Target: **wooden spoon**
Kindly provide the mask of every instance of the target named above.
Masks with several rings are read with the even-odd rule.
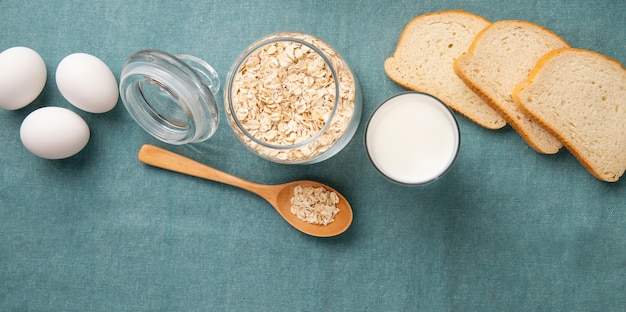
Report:
[[[188,175],[219,182],[244,189],[256,194],[268,201],[287,222],[300,231],[309,235],[320,237],[329,237],[343,233],[351,224],[353,217],[351,207],[345,198],[339,193],[330,187],[318,182],[304,180],[276,185],[264,185],[251,182],[228,174],[183,156],[152,145],[142,145],[137,158],[145,164]],[[305,187],[323,187],[329,191],[334,191],[340,199],[337,205],[339,211],[332,222],[327,225],[316,225],[300,220],[295,214],[291,213],[291,199],[293,195],[293,188],[299,185]]]

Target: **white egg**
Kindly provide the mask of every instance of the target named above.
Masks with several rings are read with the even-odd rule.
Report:
[[[45,85],[47,76],[47,71],[44,61],[40,55],[32,49],[25,47],[12,47],[0,53],[0,108],[8,110],[16,110],[25,107],[37,98],[42,91]]]
[[[67,158],[76,154],[82,150],[88,142],[90,137],[90,131],[88,126],[84,119],[74,112],[68,109],[60,107],[43,107],[32,112],[23,120],[20,130],[20,137],[22,142],[26,149],[37,156],[48,159],[60,159]]]
[[[119,93],[116,80],[110,68],[100,59],[92,55],[84,53],[75,53],[65,57],[59,64],[56,71],[56,84],[61,93],[66,100],[76,107],[90,113],[102,113],[107,112],[114,108],[119,98]]]

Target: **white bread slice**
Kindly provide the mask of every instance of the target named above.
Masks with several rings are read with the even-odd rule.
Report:
[[[600,180],[611,182],[616,182],[626,169],[626,69],[617,61],[595,52],[579,49],[570,48],[552,51],[542,57],[525,82],[515,87],[512,96],[519,107],[562,141],[565,146],[591,174]]]
[[[506,120],[528,144],[532,148],[542,154],[554,154],[562,147],[562,143],[535,122],[526,116],[513,102],[511,98],[511,92],[516,85],[524,81],[541,56],[554,49],[570,47],[565,41],[554,33],[538,25],[526,21],[505,20],[491,23],[477,35],[466,54],[456,59],[454,63],[454,69],[458,76],[488,104],[502,115]]]
[[[406,25],[401,35],[393,57],[388,58],[384,64],[384,69],[391,80],[404,87],[413,90],[432,94],[454,110],[483,127],[490,129],[498,129],[507,125],[504,119],[466,86],[455,74],[452,67],[454,59],[466,52],[477,33],[491,23],[482,17],[462,11],[454,10],[427,14],[416,17]]]

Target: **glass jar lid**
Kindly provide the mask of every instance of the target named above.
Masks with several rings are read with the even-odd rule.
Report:
[[[213,135],[217,128],[219,121],[219,113],[214,95],[219,91],[220,85],[218,74],[210,65],[198,58],[188,55],[172,55],[162,51],[154,50],[141,50],[130,56],[123,65],[120,81],[120,96],[125,107],[135,121],[146,131],[156,138],[164,142],[178,145],[204,141]]]

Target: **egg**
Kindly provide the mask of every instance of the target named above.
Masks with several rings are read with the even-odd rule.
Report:
[[[65,57],[57,66],[55,79],[58,89],[66,100],[76,107],[87,112],[94,113],[103,113],[112,110],[115,106],[119,97],[117,82],[110,68],[100,59],[92,55],[84,53],[75,53]]]
[[[47,72],[45,63],[41,56],[35,51],[26,47],[12,47],[0,53],[0,108],[7,110],[16,110],[25,107],[36,99],[42,91],[45,85],[47,77]]]
[[[90,131],[88,126],[84,119],[74,112],[66,108],[58,107],[44,107],[36,110],[31,113],[23,120],[20,130],[20,137],[23,144],[31,153],[42,158],[49,159],[60,159],[67,158],[76,154],[82,150],[88,142],[90,137]]]

